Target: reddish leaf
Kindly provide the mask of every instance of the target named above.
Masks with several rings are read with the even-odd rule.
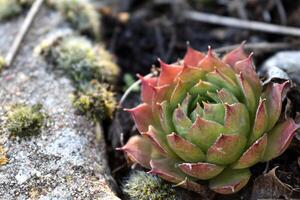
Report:
[[[212,178],[216,176],[223,171],[224,167],[223,166],[215,165],[216,164],[197,162],[199,163],[185,163],[179,164],[179,167],[184,173],[196,178],[203,180],[207,180]]]
[[[149,139],[139,136],[134,136],[130,138],[126,145],[120,148],[117,148],[117,150],[121,150],[125,152],[130,159],[132,161],[140,164],[144,167],[146,168],[150,168],[150,164],[151,156],[152,149],[150,141],[147,140]]]
[[[231,51],[227,53],[223,56],[222,61],[228,64],[233,67],[235,63],[239,61],[247,58],[247,57],[244,51],[244,43],[245,45],[244,41],[238,48],[234,49]]]
[[[217,139],[215,143],[208,149],[207,154],[207,162],[215,164],[223,165],[230,164],[237,160],[243,153],[244,148],[246,144],[246,139],[244,135],[234,134],[227,135],[223,134],[221,134]]]
[[[167,135],[167,139],[168,143],[171,148],[179,157],[185,161],[190,162],[197,162],[202,161],[205,159],[205,155],[200,148],[186,140],[180,136],[175,133],[171,133],[173,134]]]
[[[147,104],[145,103],[143,103],[134,108],[130,109],[124,109],[124,110],[129,112],[135,122],[136,126],[139,131],[140,132],[144,132],[148,131],[148,127],[152,124],[153,120],[152,108]]]
[[[249,170],[250,169],[240,169],[236,170],[228,168],[227,167],[221,174],[214,178],[210,180],[209,185],[210,189],[211,189],[216,192],[222,194],[230,194],[235,193],[237,192],[247,184],[250,178],[251,174]]]
[[[200,61],[201,61],[205,56],[206,55],[200,52],[195,50],[189,46],[188,45],[187,51],[185,55],[183,61],[184,59],[184,64],[187,65],[193,66],[197,66]]]
[[[265,149],[267,145],[267,134],[264,134],[264,135],[252,144],[243,154],[239,159],[233,166],[234,169],[240,169],[247,168],[252,166],[260,161],[265,151]]]
[[[276,125],[268,134],[268,143],[264,154],[262,160],[264,161],[268,161],[279,156],[286,150],[295,134],[295,132],[300,126],[294,122],[294,120],[290,118],[283,122]]]

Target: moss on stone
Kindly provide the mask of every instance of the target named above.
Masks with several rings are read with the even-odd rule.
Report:
[[[93,83],[86,85],[86,86],[83,90],[76,93],[73,97],[73,104],[76,109],[81,113],[79,114],[83,114],[88,117],[99,121],[107,119],[111,119],[116,109],[117,103],[115,99],[115,94],[109,90],[108,86],[97,82],[93,82]]]
[[[8,19],[21,13],[23,9],[27,7],[33,3],[33,0],[0,0],[0,21]]]
[[[0,73],[1,73],[6,64],[5,59],[5,58],[0,55]]]
[[[94,47],[89,40],[83,37],[75,36],[67,36],[63,37],[60,37],[55,40],[51,39],[51,41],[43,41],[38,48],[38,52],[46,58],[46,60],[52,63],[59,69],[63,70],[73,80],[76,87],[79,88],[88,83],[92,80],[96,80],[100,82],[104,82],[112,84],[116,82],[119,72],[119,68],[115,63],[112,55],[108,52],[102,47],[98,46]]]
[[[101,16],[89,0],[48,0],[49,4],[60,12],[72,26],[76,29],[81,33],[90,35],[98,39],[100,38],[100,31],[101,23],[100,25],[101,17]]]
[[[40,111],[43,105],[39,104],[38,104],[31,106],[26,105],[22,104],[14,104],[10,109],[7,114],[7,118],[5,126],[6,129],[10,134],[12,136],[26,137],[36,135],[40,133],[42,127],[43,127],[45,119],[45,115]]]
[[[158,177],[157,176],[151,175],[141,171],[132,171],[129,177],[125,182],[123,185],[123,191],[127,196],[130,200],[150,200],[148,199],[155,200],[173,200],[177,199],[176,196],[176,191],[168,184]]]

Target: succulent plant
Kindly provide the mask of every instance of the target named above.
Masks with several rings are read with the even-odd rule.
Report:
[[[126,110],[131,114],[141,135],[130,138],[126,145],[118,149],[124,151],[133,162],[141,164],[143,167],[151,169],[150,173],[158,175],[164,179],[185,188],[201,193],[204,186],[199,184],[199,180],[207,180],[210,189],[218,193],[225,194],[235,193],[246,185],[251,175],[249,168],[259,162],[266,162],[282,154],[286,149],[299,126],[292,118],[281,119],[282,100],[289,85],[289,81],[281,83],[269,83],[264,87],[255,71],[252,55],[246,56],[242,46],[226,54],[222,59],[214,55],[210,47],[206,55],[189,47],[186,54],[182,60],[170,65],[160,61],[161,70],[159,76],[150,78],[140,77],[142,84],[141,98],[143,103],[134,108]]]

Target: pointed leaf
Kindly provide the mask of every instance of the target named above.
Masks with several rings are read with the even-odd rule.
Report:
[[[159,153],[165,156],[169,157],[178,158],[174,152],[172,151],[168,145],[168,142],[167,142],[165,133],[159,130],[154,128],[154,127],[150,125],[148,130],[149,131],[140,133],[144,136],[149,138],[149,142],[150,140],[154,146]]]
[[[232,104],[237,103],[239,102],[237,98],[230,92],[227,89],[223,88],[217,92],[218,98],[222,101],[220,102],[225,103]]]
[[[268,161],[279,156],[286,150],[295,134],[295,131],[300,127],[299,124],[296,124],[293,119],[290,118],[285,121],[278,124],[268,133],[268,141],[266,149],[262,160],[264,161]]]
[[[183,112],[187,114],[189,109],[189,105],[191,101],[192,98],[190,94],[188,93],[187,92],[186,96],[182,102],[180,106],[182,108]]]
[[[166,134],[168,134],[172,133],[175,129],[172,119],[172,115],[173,115],[171,108],[168,102],[167,101],[163,101],[163,102],[158,104],[158,109],[160,120],[161,125]]]
[[[143,103],[134,108],[130,109],[124,109],[124,110],[129,112],[131,115],[139,132],[144,132],[148,130],[149,125],[153,123],[153,116],[151,107],[148,104],[144,103]]]
[[[136,135],[136,136],[131,137],[127,143],[123,147],[119,148],[117,148],[117,150],[121,150],[125,152],[130,159],[132,161],[140,164],[144,167],[146,168],[150,168],[151,152],[152,149],[150,141],[147,138],[139,136]]]
[[[245,136],[242,134],[231,134],[229,135],[221,134],[217,139],[215,143],[208,149],[207,154],[207,162],[221,165],[230,164],[237,160],[242,154],[247,141],[246,140]]]
[[[215,56],[214,55],[211,48],[209,47],[207,55],[199,62],[198,67],[208,72],[209,72],[213,71],[216,66],[217,68],[223,66],[227,65],[226,64],[220,60],[220,59]]]
[[[200,148],[186,140],[180,136],[175,133],[171,133],[173,134],[167,135],[167,140],[169,145],[174,152],[182,159],[187,162],[195,162],[202,161],[205,159],[205,155]]]
[[[238,192],[241,189],[247,184],[250,178],[251,174],[249,170],[250,169],[236,169],[236,170],[228,168],[224,170],[221,174],[211,180],[210,179],[209,185],[210,189],[218,193],[223,194],[230,194]]]
[[[250,167],[254,165],[259,162],[264,154],[267,144],[267,134],[264,134],[264,135],[252,144],[243,154],[239,159],[233,166],[232,168],[235,169],[241,169]]]
[[[236,62],[234,66],[234,70],[235,70],[237,74],[241,73],[245,76],[244,77],[253,89],[254,95],[255,93],[256,98],[259,98],[261,94],[262,88],[261,82],[255,70],[252,59],[252,54],[249,54],[251,55],[247,58],[243,60]]]
[[[188,45],[187,51],[185,55],[183,61],[184,59],[184,64],[187,65],[193,66],[197,66],[200,61],[201,61],[205,56],[206,55],[200,52],[195,50],[189,46]]]
[[[216,176],[223,171],[224,167],[225,166],[214,165],[216,164],[197,162],[199,163],[183,163],[178,165],[180,170],[182,171],[190,176],[197,178],[201,180],[207,180],[212,178]]]
[[[246,108],[243,104],[239,103],[228,105],[230,104],[224,104],[225,106],[225,121],[224,123],[225,129],[224,133],[237,133],[241,134],[248,135],[250,128],[250,123],[249,114]]]
[[[256,97],[250,85],[244,78],[243,74],[241,73],[238,75],[237,76],[238,82],[242,92],[243,96],[243,102],[246,104],[249,111],[250,117],[253,118],[255,114],[257,105],[258,104],[259,96],[257,100]]]
[[[266,106],[268,113],[268,129],[266,130],[270,130],[275,124],[278,120],[281,113],[282,106],[282,102],[284,95],[285,90],[289,85],[289,81],[287,81],[281,84],[275,83],[271,83],[267,86],[266,91],[264,91],[263,97],[266,98]]]
[[[173,92],[170,99],[170,104],[172,108],[174,108],[183,101],[187,93],[193,85],[191,82],[184,82],[181,80],[180,79],[177,83]]]
[[[268,126],[268,116],[265,103],[265,99],[260,99],[260,101],[259,105],[257,109],[254,123],[252,131],[250,137],[250,143],[252,143],[258,139],[258,138],[262,136],[262,135],[266,130]]]
[[[215,92],[219,87],[209,82],[203,81],[204,80],[199,80],[199,82],[190,89],[189,92],[190,94],[195,95],[202,94],[206,94],[207,91],[211,92]]]
[[[212,84],[216,85],[220,88],[225,88],[229,90],[232,93],[238,98],[240,95],[240,90],[237,84],[230,78],[221,72],[216,68],[215,70],[210,72],[206,74],[206,77],[207,81],[211,82]]]
[[[153,87],[154,93],[153,105],[155,105],[155,103],[159,103],[165,100],[169,100],[170,99],[174,89],[174,85],[162,85],[164,86],[159,86]]]
[[[150,163],[152,170],[148,173],[155,174],[167,181],[178,184],[175,186],[179,186],[188,190],[190,190],[196,192],[200,194],[205,198],[208,198],[208,196],[211,196],[211,193],[206,187],[199,184],[191,180],[183,173],[177,168],[175,166],[178,164],[173,161],[175,160],[167,159],[161,159],[157,160],[151,160]]]
[[[203,104],[204,106],[204,110],[203,117],[204,119],[214,121],[219,123],[220,124],[224,124],[224,120],[225,112],[224,105],[222,104],[209,104],[204,102]]]
[[[209,97],[213,103],[218,103],[216,104],[221,103],[222,103],[218,96],[215,92],[210,92],[208,91],[206,95],[208,96],[206,97]]]
[[[196,120],[188,132],[188,133],[186,137],[187,139],[198,146],[204,151],[206,152],[206,151],[215,141],[224,129],[224,128],[221,124],[199,117],[198,116]]]
[[[192,126],[192,122],[187,116],[184,112],[181,107],[178,107],[178,108],[174,110],[173,117],[173,123],[178,134],[183,135],[181,136],[186,135],[186,134],[191,127]]]
[[[148,104],[148,105],[152,105],[153,95],[154,97],[154,91],[153,87],[156,86],[157,82],[157,77],[147,78],[143,77],[139,75],[138,76],[141,81],[141,97],[142,101]]]
[[[198,102],[196,107],[192,112],[190,116],[191,120],[194,122],[195,122],[197,117],[200,116],[198,117],[203,117],[203,112],[204,112],[202,108]]]
[[[205,76],[206,72],[200,68],[184,65],[183,69],[182,70],[178,75],[177,79],[179,79],[185,82],[192,82],[194,84],[196,83]]]
[[[225,54],[223,58],[222,57],[222,61],[230,65],[230,66],[234,66],[235,63],[242,60],[247,58],[247,57],[244,51],[244,43],[242,43],[238,48],[234,49],[231,51]]]
[[[173,83],[175,79],[182,70],[183,67],[181,66],[173,65],[169,65],[165,63],[161,60],[159,58],[159,64],[160,62],[161,71],[158,80],[157,86],[161,86],[171,84]]]

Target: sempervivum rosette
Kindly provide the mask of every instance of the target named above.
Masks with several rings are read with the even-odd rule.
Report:
[[[140,77],[142,83],[141,104],[134,108],[129,110],[141,135],[132,137],[125,146],[119,149],[123,149],[131,160],[151,170],[150,172],[158,175],[166,180],[195,191],[201,190],[199,180],[208,180],[210,189],[218,193],[226,194],[235,193],[247,184],[251,174],[248,168],[259,162],[268,161],[282,154],[288,146],[298,126],[292,118],[278,121],[282,110],[282,99],[289,82],[279,83],[270,83],[263,88],[260,80],[255,71],[251,57],[245,55],[242,46],[228,53],[221,59],[215,56],[210,48],[206,55],[189,47],[183,60],[178,63],[169,65],[160,61],[161,71],[158,77],[148,78]]]

